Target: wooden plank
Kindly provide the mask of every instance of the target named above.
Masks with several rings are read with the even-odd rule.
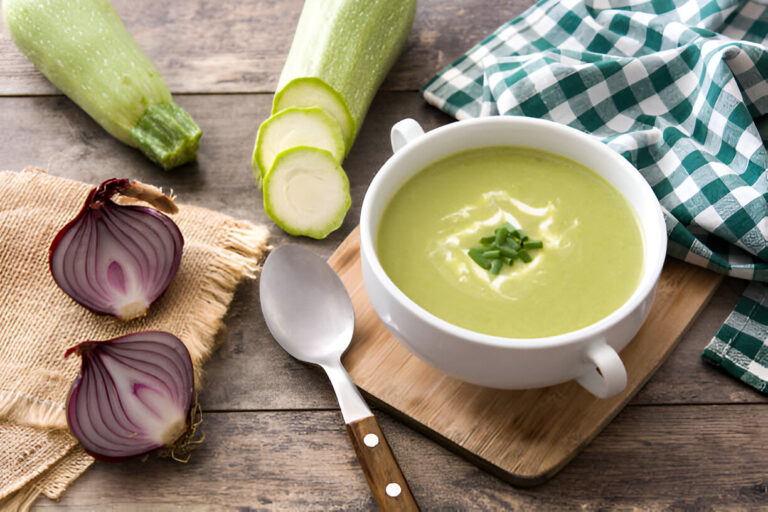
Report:
[[[263,212],[260,195],[250,170],[249,158],[258,122],[268,113],[270,99],[265,95],[192,95],[180,97],[180,103],[199,119],[205,133],[198,163],[167,173],[158,169],[137,152],[115,141],[67,99],[60,97],[0,98],[0,168],[18,170],[28,165],[48,167],[52,173],[92,183],[116,176],[127,176],[176,190],[180,201],[214,209],[238,217],[272,226],[273,244],[301,243],[327,258],[359,221],[360,202],[371,179],[390,154],[388,135],[391,125],[403,117],[414,117],[428,130],[451,121],[449,117],[425,105],[415,92],[379,94],[351,153],[344,165],[350,177],[353,205],[345,225],[326,240],[318,241],[289,237],[273,226]],[[202,398],[207,408],[219,410],[289,408],[336,408],[333,394],[326,388],[324,375],[294,362],[277,346],[267,332],[260,311],[257,282],[250,282],[240,288],[227,319],[228,328],[219,351],[207,365],[208,384]],[[765,397],[701,361],[700,352],[730,311],[744,285],[742,281],[730,280],[722,295],[718,294],[666,364],[635,399],[641,403],[699,403],[766,402]]]
[[[708,301],[723,278],[719,274],[672,259],[667,260],[657,286],[654,302],[642,328],[621,354],[627,373],[627,387],[620,395],[609,399],[597,399],[573,381],[548,388],[516,391],[497,390],[473,385],[448,376],[419,359],[402,346],[380,321],[365,290],[359,255],[359,230],[354,230],[329,260],[350,293],[355,311],[355,331],[351,345],[342,360],[355,383],[377,403],[408,423],[480,466],[517,485],[537,485],[553,476],[598,434],[660,366],[695,317]]]
[[[768,424],[768,406],[723,406],[627,407],[583,453],[550,482],[534,489],[517,489],[480,470],[380,412],[378,418],[422,510],[661,510],[758,509],[768,503],[768,488],[764,451],[757,448]],[[99,510],[148,512],[236,510],[370,510],[376,507],[345,433],[339,412],[286,411],[205,415],[206,440],[187,466],[155,459],[114,464],[98,463],[69,488],[59,504],[40,498],[33,511]]]
[[[182,2],[159,2],[152,0],[111,0],[113,5],[134,37],[158,70],[173,93],[196,93],[273,92],[293,37],[302,4],[301,0],[282,1],[278,0],[186,0]],[[460,2],[446,2],[442,0],[420,0],[414,26],[403,55],[384,84],[386,90],[419,90],[435,72],[447,65],[483,39],[505,21],[512,18],[534,2],[530,0],[467,0]],[[0,95],[24,95],[57,94],[57,90],[45,79],[12,43],[4,26],[0,33]]]

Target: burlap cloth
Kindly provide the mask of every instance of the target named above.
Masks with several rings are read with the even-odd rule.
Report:
[[[178,214],[172,216],[184,235],[185,243],[181,266],[171,285],[143,319],[122,323],[110,317],[95,315],[76,303],[57,287],[49,272],[48,263],[49,247],[56,234],[80,209],[91,186],[48,175],[43,171],[30,169],[23,172],[0,172],[0,358],[0,510],[25,510],[41,493],[52,499],[59,498],[68,485],[88,468],[93,462],[67,430],[64,407],[69,388],[79,371],[79,357],[62,358],[66,349],[84,340],[99,340],[147,329],[161,329],[171,332],[183,340],[191,354],[199,382],[201,364],[213,353],[217,333],[237,285],[244,278],[254,276],[266,246],[267,230],[208,210],[182,205]]]

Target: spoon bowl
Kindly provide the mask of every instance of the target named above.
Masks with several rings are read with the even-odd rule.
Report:
[[[261,278],[260,293],[262,308],[268,328],[283,349],[293,357],[304,362],[318,364],[329,364],[340,357],[350,344],[354,328],[354,310],[349,296],[343,284],[335,272],[320,258],[313,253],[297,245],[284,245],[274,250],[264,265]]]

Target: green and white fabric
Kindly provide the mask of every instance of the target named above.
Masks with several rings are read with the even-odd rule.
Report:
[[[654,190],[664,210],[669,238],[669,255],[735,277],[768,282],[768,153],[763,140],[768,134],[768,54],[768,0],[543,0],[506,24],[432,79],[422,90],[425,100],[459,119],[490,115],[518,115],[549,119],[594,134],[638,168]],[[752,285],[743,300],[759,305],[755,308],[741,303],[703,354],[707,359],[764,392],[768,386],[768,315],[762,305],[768,286]]]
[[[762,392],[768,393],[768,324],[768,289],[764,283],[754,281],[749,286],[724,324],[704,351],[704,358],[724,369],[729,373]]]

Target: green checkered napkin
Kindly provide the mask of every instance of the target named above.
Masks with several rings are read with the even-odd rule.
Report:
[[[460,119],[489,115],[518,115],[549,119],[594,134],[638,168],[660,200],[667,224],[670,255],[728,275],[758,281],[768,281],[768,155],[763,139],[768,133],[768,65],[768,0],[747,1],[725,0],[542,0],[517,18],[510,21],[432,79],[421,92],[428,102]],[[768,286],[754,282],[704,353],[704,357],[759,390],[768,392],[768,305]]]

